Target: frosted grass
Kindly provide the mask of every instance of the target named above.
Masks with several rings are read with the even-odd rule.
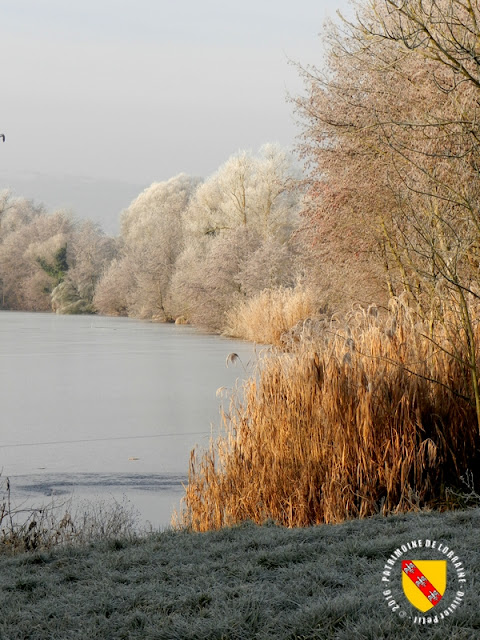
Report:
[[[480,552],[478,546],[480,509],[442,514],[420,513],[296,529],[246,524],[236,528],[204,533],[169,531],[140,538],[113,539],[88,546],[59,548],[44,552],[0,557],[0,638],[11,640],[61,640],[138,638],[144,640],[280,640],[284,639],[395,640],[400,638],[472,640],[480,636]],[[386,558],[400,543],[415,538],[429,538],[448,541],[464,559],[468,574],[465,602],[454,616],[433,628],[418,628],[392,614],[382,596],[381,573]]]

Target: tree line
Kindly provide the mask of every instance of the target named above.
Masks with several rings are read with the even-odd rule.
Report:
[[[95,288],[103,270],[115,254],[115,241],[105,236],[96,225],[89,221],[75,222],[70,214],[60,211],[48,214],[43,207],[23,198],[15,198],[7,191],[0,193],[0,308],[8,309],[40,311],[59,310],[65,313],[94,312],[93,299]]]
[[[160,321],[184,320],[220,330],[224,328],[226,315],[234,306],[268,288],[293,287],[300,278],[302,270],[294,234],[299,225],[300,198],[298,188],[298,174],[293,157],[277,145],[264,145],[257,154],[241,151],[231,157],[215,174],[204,180],[181,174],[163,182],[154,183],[137,197],[121,215],[121,229],[118,238],[107,238],[99,227],[90,222],[76,222],[65,212],[48,213],[42,208],[24,199],[14,198],[4,191],[0,205],[0,288],[2,308],[29,310],[53,310],[63,313],[99,313],[111,315],[123,315]]]

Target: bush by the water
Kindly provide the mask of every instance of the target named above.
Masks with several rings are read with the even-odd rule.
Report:
[[[227,327],[225,333],[230,336],[244,339],[264,344],[281,344],[284,334],[290,331],[298,323],[315,314],[317,306],[313,292],[304,286],[298,285],[294,288],[284,288],[265,289],[255,296],[241,301],[228,312],[226,318]]]
[[[436,340],[430,339],[419,319],[398,303],[394,314],[380,320],[375,310],[359,312],[346,326],[331,321],[297,340],[293,334],[291,347],[285,351],[273,351],[260,362],[259,369],[232,401],[230,411],[224,418],[226,432],[205,451],[192,452],[188,485],[180,518],[182,524],[200,531],[214,529],[248,520],[260,523],[269,518],[289,527],[339,522],[345,519],[414,510],[424,507],[447,508],[452,504],[447,490],[461,485],[460,477],[469,470],[475,470],[474,484],[478,481],[479,455],[479,432],[472,392],[468,364],[452,356],[452,336],[444,336],[443,349],[439,343],[443,325],[439,324]]]
[[[72,499],[61,502],[53,500],[47,504],[31,507],[19,504],[12,498],[9,478],[0,478],[0,553],[19,553],[27,551],[43,551],[54,547],[67,545],[72,546],[85,545],[99,540],[107,541],[121,537],[125,539],[135,537],[137,533],[137,512],[126,500],[122,502],[112,501],[81,502],[74,505]]]

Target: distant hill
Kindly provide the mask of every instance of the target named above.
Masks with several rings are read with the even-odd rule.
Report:
[[[10,173],[3,170],[0,174],[0,190],[8,188],[16,195],[31,199],[38,203],[43,203],[47,210],[62,209],[71,209],[78,218],[89,219],[99,223],[108,235],[118,235],[120,214],[148,185],[78,176],[63,176],[38,173]]]

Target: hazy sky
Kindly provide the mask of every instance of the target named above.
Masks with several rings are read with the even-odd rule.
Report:
[[[2,0],[0,7],[0,84],[1,88],[0,133],[6,134],[6,142],[0,145],[0,188],[13,186],[17,192],[45,202],[49,206],[70,205],[83,216],[101,217],[96,195],[106,218],[127,205],[140,189],[153,181],[164,180],[182,171],[206,177],[239,148],[256,149],[265,142],[276,141],[291,147],[298,132],[286,93],[298,93],[303,88],[289,59],[321,66],[321,47],[318,35],[327,16],[347,7],[345,0],[111,0]]]

